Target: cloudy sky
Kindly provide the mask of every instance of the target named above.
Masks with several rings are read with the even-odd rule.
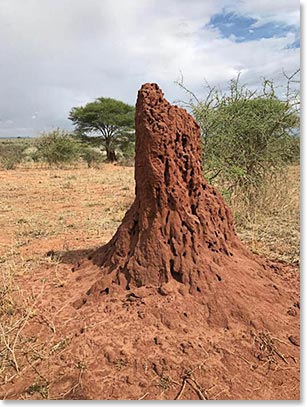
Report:
[[[300,0],[48,0],[0,0],[0,90],[0,136],[32,136],[55,127],[72,128],[67,117],[71,108],[89,102],[100,96],[111,97],[134,104],[140,84],[147,82],[158,82],[169,100],[184,99],[184,94],[174,82],[179,79],[182,72],[187,87],[201,95],[205,78],[212,85],[218,84],[223,87],[227,81],[241,72],[243,80],[254,87],[263,75],[280,82],[282,69],[290,73],[294,72],[300,65],[300,39],[299,34]]]

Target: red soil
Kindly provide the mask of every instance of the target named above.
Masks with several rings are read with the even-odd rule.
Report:
[[[41,376],[48,375],[50,398],[95,399],[175,399],[299,399],[299,272],[290,266],[274,263],[254,255],[242,244],[235,232],[231,212],[218,192],[206,182],[202,174],[199,126],[185,110],[171,105],[164,99],[162,91],[154,84],[145,84],[139,92],[136,115],[136,197],[117,232],[109,243],[91,254],[87,260],[81,260],[71,273],[70,284],[46,303],[53,306],[58,321],[62,321],[61,332],[56,334],[70,338],[64,351],[54,354],[39,364]],[[8,399],[25,390],[25,378],[20,376],[7,393]],[[81,354],[86,367],[79,369],[73,361]],[[49,334],[37,325],[42,337]]]

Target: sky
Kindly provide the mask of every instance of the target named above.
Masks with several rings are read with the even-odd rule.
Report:
[[[144,82],[157,82],[170,102],[187,97],[175,82],[183,76],[185,85],[199,96],[204,95],[206,81],[223,89],[228,81],[241,72],[242,81],[255,88],[264,76],[278,83],[283,80],[282,69],[291,75],[300,65],[300,0],[85,0],[0,0],[0,137],[34,136],[58,127],[69,130],[74,129],[67,117],[72,107],[86,104],[101,96],[115,98],[131,104],[135,103],[138,89]]]

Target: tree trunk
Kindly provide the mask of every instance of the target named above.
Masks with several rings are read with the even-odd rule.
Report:
[[[117,161],[117,159],[116,154],[114,150],[110,148],[106,148],[107,157],[107,161],[112,163]]]

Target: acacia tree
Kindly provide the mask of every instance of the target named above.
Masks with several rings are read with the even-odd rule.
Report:
[[[135,109],[134,107],[116,99],[101,97],[92,102],[80,107],[73,107],[70,113],[69,118],[75,125],[77,133],[87,136],[99,135],[99,137],[106,152],[107,160],[111,162],[116,161],[115,147],[120,142],[122,138],[127,136],[134,129],[134,115]]]

